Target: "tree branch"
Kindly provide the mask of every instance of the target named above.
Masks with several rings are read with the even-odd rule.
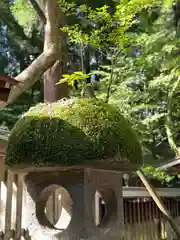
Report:
[[[49,69],[55,62],[58,59],[59,55],[59,9],[56,0],[47,0],[46,5],[45,15],[47,20],[45,25],[44,50],[42,54],[35,60],[31,63],[29,67],[27,68],[15,78],[17,80],[21,82],[18,85],[13,87],[11,91],[8,99],[7,104],[10,104],[14,102],[19,96],[36,82],[38,81],[42,73],[43,73]]]
[[[41,20],[45,25],[46,22],[46,17],[44,13],[37,2],[35,1],[37,0],[30,0],[31,4],[38,15]]]
[[[177,145],[174,136],[174,132],[172,118],[173,99],[173,96],[178,87],[180,83],[180,76],[173,84],[173,86],[171,90],[169,91],[168,96],[167,112],[166,123],[165,123],[167,138],[168,136],[168,141],[171,148],[175,153],[178,157],[180,154],[180,149]]]
[[[106,97],[105,102],[108,103],[110,97],[111,89],[113,83],[114,71],[115,65],[119,52],[119,51],[116,53],[112,54],[114,55],[115,54],[115,56],[112,56],[111,63],[111,71],[110,78],[108,86],[107,93]]]

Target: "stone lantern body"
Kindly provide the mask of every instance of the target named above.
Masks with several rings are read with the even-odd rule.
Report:
[[[30,235],[33,240],[43,239],[76,240],[86,239],[93,240],[101,240],[105,239],[110,240],[123,239],[124,231],[124,219],[122,191],[122,173],[119,171],[114,171],[101,168],[97,168],[77,166],[65,167],[56,166],[52,168],[47,167],[43,169],[39,168],[29,170],[27,169],[20,172],[25,174],[25,181],[27,189],[25,212],[25,216],[24,227],[29,230]],[[49,197],[58,189],[61,197],[61,214],[63,210],[65,213],[59,216],[60,222],[54,225],[52,223],[47,216],[45,210]],[[105,203],[106,207],[105,213],[97,227],[96,221],[99,216],[99,211],[96,200],[98,200],[96,195],[97,191],[101,194],[101,196]]]
[[[48,104],[41,104],[29,110],[16,124],[13,129],[9,138],[6,154],[6,163],[15,169],[14,165],[19,166],[19,173],[24,175],[27,192],[26,197],[24,220],[24,227],[28,229],[32,240],[37,240],[41,239],[46,240],[56,239],[63,240],[119,240],[123,239],[124,232],[123,228],[124,222],[123,216],[122,179],[123,172],[135,171],[142,162],[140,145],[133,131],[125,120],[116,109],[105,103],[95,100],[90,99],[76,100],[77,99]],[[55,202],[50,201],[53,206],[49,207],[49,199],[55,193]],[[56,214],[58,212],[57,216],[52,216],[52,211],[48,212],[49,208]],[[31,164],[31,168],[27,167]]]

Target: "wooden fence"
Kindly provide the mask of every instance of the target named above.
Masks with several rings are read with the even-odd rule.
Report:
[[[137,198],[135,199],[124,199],[124,206],[125,236],[125,240],[131,240],[129,239],[136,240],[171,240],[176,239],[176,236],[168,222],[163,218],[162,214],[157,207],[154,202],[151,198]],[[177,223],[180,224],[180,201],[176,198],[162,198],[167,208]]]
[[[25,201],[26,200],[22,197],[26,196],[23,194],[24,184],[23,175],[16,175],[9,171],[8,171],[4,173],[4,177],[3,178],[0,182],[0,240],[7,240],[11,239],[16,240],[20,240],[22,239],[29,240],[31,239],[29,235],[28,230],[24,229],[23,228],[23,201]]]
[[[126,197],[124,199],[124,216],[125,240],[173,240],[175,236],[170,226],[164,219],[155,204],[150,197]],[[30,240],[28,229],[25,229],[25,216],[23,207],[26,201],[26,190],[24,182],[24,174],[17,174],[7,171],[4,176],[3,180],[0,181],[0,240],[7,240],[11,239],[16,240]],[[58,221],[61,214],[62,208],[60,197],[57,190],[49,200],[46,206],[46,214],[49,221],[55,225]],[[168,209],[175,220],[180,224],[180,202],[178,198],[179,197],[167,198],[167,196],[163,199]],[[99,195],[99,202],[96,195],[96,212],[99,219],[95,219],[96,226],[100,222],[105,215],[106,209],[105,203]]]

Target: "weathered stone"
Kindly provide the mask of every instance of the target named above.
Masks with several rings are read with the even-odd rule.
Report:
[[[48,240],[54,239],[61,240],[78,240],[82,239],[95,240],[103,240],[105,239],[110,240],[123,239],[123,226],[124,222],[123,217],[122,183],[121,181],[122,177],[120,172],[107,171],[87,168],[59,171],[55,169],[52,171],[39,171],[29,172],[26,176],[25,180],[27,188],[28,196],[26,199],[26,204],[25,208],[26,210],[27,220],[24,227],[27,228],[33,240],[43,239]],[[48,221],[44,211],[48,198],[54,190],[59,187],[62,187],[67,190],[71,199],[65,196],[62,200],[62,206],[70,213],[72,209],[72,217],[70,223],[66,229],[62,231],[61,226],[55,227]],[[99,226],[95,225],[94,207],[95,191],[100,191],[106,204],[107,211]]]

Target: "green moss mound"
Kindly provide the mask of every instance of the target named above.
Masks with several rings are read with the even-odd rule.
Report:
[[[71,99],[49,104],[39,104],[31,109],[17,122],[12,130],[8,143],[6,155],[6,164],[10,165],[17,164],[65,164],[69,165],[86,163],[97,159],[105,162],[106,160],[119,155],[123,158],[127,158],[132,163],[142,163],[142,154],[140,145],[133,131],[126,120],[124,118],[115,108],[110,105],[97,100],[87,99]]]

